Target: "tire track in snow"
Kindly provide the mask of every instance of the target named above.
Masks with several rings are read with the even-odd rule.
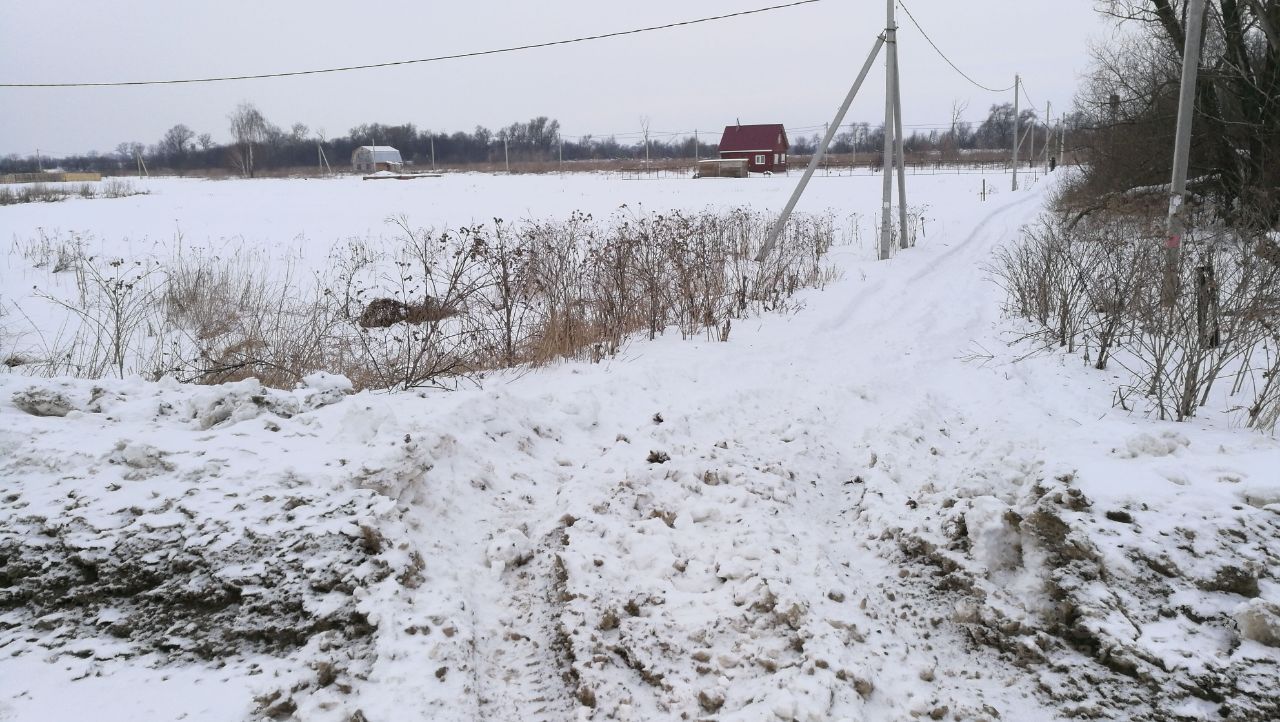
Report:
[[[561,591],[557,583],[556,560],[562,543],[563,527],[558,527],[543,537],[532,552],[532,557],[517,568],[503,572],[501,586],[487,600],[502,610],[496,620],[477,620],[477,626],[489,627],[477,635],[477,677],[480,720],[498,722],[517,720],[532,722],[559,722],[572,718],[575,707],[566,678],[567,672],[557,643]]]

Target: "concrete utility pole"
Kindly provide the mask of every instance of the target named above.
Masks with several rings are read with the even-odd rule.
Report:
[[[894,49],[896,42],[896,26],[894,20],[895,0],[886,0],[887,14],[887,23],[885,33],[885,43],[889,46],[886,55],[886,89],[882,171],[883,175],[882,190],[881,233],[878,259],[883,260],[889,259],[892,246],[892,198],[894,143]]]
[[[815,151],[801,179],[779,217],[775,222],[765,243],[755,258],[756,262],[763,262],[772,251],[791,214],[821,161],[839,127],[872,67],[881,49],[885,43],[885,35],[881,34],[877,39],[858,76],[838,111],[832,123],[828,124],[823,140]]]
[[[1049,162],[1053,140],[1053,132],[1051,124],[1051,101],[1046,101],[1046,114],[1044,119],[1044,123],[1046,128],[1046,140],[1044,148],[1044,158],[1045,170],[1046,176],[1049,172]]]
[[[430,146],[432,167],[432,171],[435,172],[436,170],[436,158],[434,144],[434,133],[431,134],[430,141]]]
[[[696,128],[694,132],[695,148],[695,163],[700,162],[700,158],[699,137],[698,131]]]
[[[1179,111],[1176,131],[1168,221],[1168,232],[1165,249],[1163,281],[1161,298],[1165,305],[1172,306],[1179,294],[1179,270],[1182,240],[1186,230],[1186,212],[1184,207],[1195,96],[1205,11],[1205,0],[1190,0],[1186,20],[1186,34],[1181,81]]]
[[[1065,144],[1066,130],[1065,117],[1060,119],[1059,150],[1059,164],[1065,163]]]
[[[898,58],[898,45],[896,41],[889,46],[892,66],[895,131],[895,153],[897,160],[898,190],[899,200],[899,249],[907,249],[912,245],[908,230],[908,216],[905,175],[905,162],[904,139],[900,82],[901,73]]]
[[[1018,188],[1017,176],[1018,170],[1018,161],[1020,138],[1020,129],[1019,116],[1020,108],[1019,104],[1020,86],[1020,76],[1015,75],[1015,83],[1014,90],[1015,96],[1013,118],[1013,147],[1012,166],[1013,170],[1012,181],[1012,190],[1017,192]]]
[[[1028,156],[1029,168],[1035,170],[1035,154],[1036,130],[1037,124],[1033,114],[1033,119],[1029,125],[1028,134],[1030,143]],[[1034,114],[1034,106],[1028,109]]]
[[[38,167],[38,172],[43,172],[42,160],[39,148],[36,148],[36,155]]]

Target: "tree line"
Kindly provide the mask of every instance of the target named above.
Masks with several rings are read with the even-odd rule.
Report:
[[[12,155],[0,158],[0,173],[29,172],[56,166],[68,171],[132,172],[142,161],[149,171],[193,172],[225,169],[250,177],[260,172],[302,167],[317,167],[321,147],[331,165],[345,168],[354,149],[363,145],[388,145],[397,148],[405,160],[423,168],[435,164],[449,166],[484,163],[569,161],[635,159],[685,159],[715,157],[719,150],[713,134],[652,137],[646,119],[641,121],[642,130],[622,140],[615,136],[564,137],[558,120],[541,116],[494,130],[478,125],[471,131],[445,132],[421,129],[412,123],[397,124],[370,123],[354,126],[344,135],[331,138],[301,122],[285,127],[270,121],[256,106],[243,102],[228,117],[229,142],[217,143],[210,132],[199,132],[182,123],[167,130],[155,143],[122,142],[111,153],[89,153],[55,158]],[[905,139],[905,149],[912,153],[939,151],[943,153],[974,149],[1008,149],[1012,142],[1013,104],[991,105],[987,119],[977,124],[959,119],[964,107],[958,106],[950,128],[914,132]],[[830,152],[844,154],[879,150],[884,138],[883,126],[855,122],[840,131],[834,139]],[[1034,109],[1020,112],[1022,128],[1031,128],[1041,148],[1052,131],[1038,120]],[[817,133],[791,138],[791,154],[811,154],[821,140]]]

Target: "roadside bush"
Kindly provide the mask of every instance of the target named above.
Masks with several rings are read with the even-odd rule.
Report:
[[[1116,390],[1116,404],[1128,410],[1142,404],[1161,419],[1187,420],[1213,401],[1242,412],[1249,427],[1274,429],[1280,409],[1280,266],[1270,252],[1275,241],[1265,235],[1251,236],[1210,223],[1203,213],[1192,226],[1203,230],[1185,239],[1180,275],[1180,293],[1171,305],[1161,299],[1164,233],[1163,218],[1136,208],[1151,208],[1150,203],[1109,207],[1073,217],[1064,212],[1050,213],[1024,232],[1021,241],[998,252],[992,272],[1007,291],[1007,310],[1035,324],[1031,336],[1081,355],[1099,371],[1118,364],[1129,374]]]
[[[502,222],[451,230],[420,229],[399,218],[397,241],[385,251],[354,240],[331,253],[327,270],[308,278],[252,252],[225,257],[190,253],[163,266],[83,257],[79,239],[45,238],[28,244],[24,252],[40,267],[74,267],[80,294],[74,301],[41,294],[79,321],[72,336],[44,340],[43,362],[27,371],[85,376],[136,373],[171,375],[185,382],[218,383],[255,377],[268,386],[290,387],[317,369],[346,375],[360,388],[453,387],[495,369],[543,365],[567,359],[597,362],[621,352],[630,337],[668,333],[728,341],[735,321],[752,314],[785,310],[798,290],[825,285],[834,275],[824,259],[836,239],[833,216],[794,216],[767,262],[752,261],[765,239],[773,217],[748,211],[644,214],[623,210],[605,222],[577,212],[563,221]]]

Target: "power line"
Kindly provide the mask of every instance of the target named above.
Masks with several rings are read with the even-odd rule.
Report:
[[[0,88],[41,88],[108,87],[188,84],[290,77],[343,72],[454,60],[536,49],[619,37],[700,24],[797,7],[818,2],[822,0],[797,0],[790,3],[696,19],[634,29],[554,41],[425,58],[319,69],[231,76],[158,80],[99,82],[25,83],[0,83]]]
[[[923,29],[909,9],[903,1],[899,0],[899,3],[913,24],[939,56],[959,74],[969,82],[975,86],[983,90],[994,93],[1003,93],[1015,89],[1012,85],[1006,88],[1000,89],[993,88],[982,84],[978,82],[962,70],[946,56]]]
[[[1021,91],[1023,96],[1028,102],[1032,109],[1038,107],[1036,103],[1032,99],[1027,92],[1025,80],[1021,84]]]

